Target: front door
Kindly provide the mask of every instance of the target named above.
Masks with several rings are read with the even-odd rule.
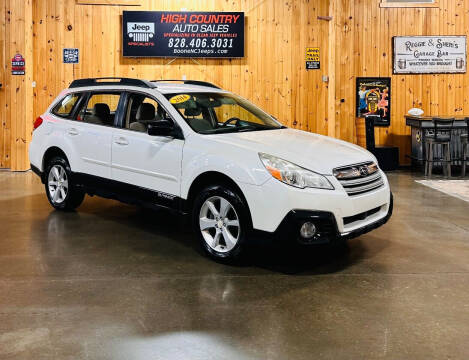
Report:
[[[116,181],[137,186],[144,190],[150,190],[148,194],[156,198],[147,200],[154,203],[171,204],[180,194],[180,180],[182,155],[184,140],[168,137],[148,135],[146,130],[149,122],[169,118],[155,99],[138,93],[129,93],[122,127],[114,130],[112,141],[112,178]]]

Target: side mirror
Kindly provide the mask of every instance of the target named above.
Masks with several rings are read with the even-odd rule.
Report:
[[[147,131],[149,136],[169,136],[173,135],[174,129],[174,125],[172,121],[166,120],[160,120],[149,123],[148,126]]]

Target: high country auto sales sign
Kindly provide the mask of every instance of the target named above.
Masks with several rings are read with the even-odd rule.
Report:
[[[156,11],[123,11],[123,57],[178,57],[235,58],[244,57],[244,12],[178,12]]]

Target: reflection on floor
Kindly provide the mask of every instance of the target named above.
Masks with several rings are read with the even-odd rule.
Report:
[[[429,187],[435,189],[444,193],[469,202],[469,180],[416,180],[416,182]]]
[[[16,174],[0,172],[0,359],[9,359],[280,359],[466,359],[469,352],[469,307],[469,203],[415,183],[417,176],[402,171],[388,175],[396,198],[394,216],[384,227],[349,242],[347,247],[336,249],[317,247],[305,249],[273,245],[254,247],[245,265],[233,267],[218,264],[201,256],[186,221],[163,212],[155,212],[89,196],[75,214],[54,212],[47,202],[41,185],[32,173]]]

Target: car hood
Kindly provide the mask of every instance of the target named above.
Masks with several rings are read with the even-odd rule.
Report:
[[[332,175],[332,169],[337,167],[369,161],[375,161],[374,156],[366,150],[356,145],[344,141],[321,135],[303,131],[291,129],[280,129],[276,130],[269,130],[222,134],[213,135],[217,141],[248,149],[273,155],[313,171],[327,175]]]

